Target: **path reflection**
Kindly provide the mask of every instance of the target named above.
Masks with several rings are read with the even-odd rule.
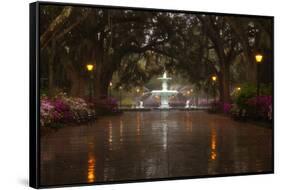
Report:
[[[123,126],[124,128],[123,124],[123,120],[121,118],[120,120],[120,125],[119,123],[120,127],[119,131],[120,135],[119,133],[120,137],[120,140],[119,138],[121,144],[123,141]]]
[[[141,126],[142,116],[140,112],[138,112],[136,116],[136,123],[137,125],[136,126],[137,136],[140,136],[141,132]]]
[[[165,123],[163,123],[163,129],[162,127],[163,133],[162,137],[163,139],[163,143],[162,141],[164,151],[168,150],[167,149],[167,135],[168,131],[167,133],[168,128],[167,130],[167,124]]]
[[[113,134],[112,133],[112,122],[110,119],[108,123],[109,129],[108,141],[109,145],[109,150],[112,150]]]
[[[216,150],[217,146],[217,133],[215,128],[212,128],[211,131],[211,152],[210,156],[211,160],[216,160],[217,156],[217,148]]]
[[[95,181],[95,158],[92,156],[90,156],[88,160],[88,175],[87,179],[88,183],[91,183]]]
[[[95,172],[96,160],[94,155],[93,150],[94,147],[92,143],[90,145],[89,143],[88,154],[88,160],[87,175],[87,181],[88,183],[92,183],[95,181],[96,175],[95,177]]]
[[[193,127],[193,123],[191,119],[190,115],[187,111],[185,119],[185,122],[186,126],[185,124],[187,132],[192,132]]]
[[[217,151],[217,143],[218,145],[217,138],[217,128],[215,126],[217,125],[213,122],[210,122],[210,128],[211,126],[210,133],[210,151],[209,156],[208,169],[208,173],[211,174],[216,174],[219,166],[218,165],[218,161],[217,156],[218,158]]]
[[[137,112],[136,117],[136,141],[139,145],[141,142],[141,133],[142,121],[143,117],[142,119],[142,114],[141,112]]]
[[[168,113],[167,111],[163,111],[162,113],[161,111],[162,125],[162,145],[165,152],[167,149],[167,144],[168,130],[168,126],[167,121]],[[169,125],[171,125],[171,122],[169,122]],[[175,126],[177,125],[172,125]]]

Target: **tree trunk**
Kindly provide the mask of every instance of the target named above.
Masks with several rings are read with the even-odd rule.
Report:
[[[84,79],[81,79],[83,78],[77,76],[76,74],[72,73],[70,73],[70,78],[71,84],[70,95],[76,97],[84,97],[85,95],[85,91],[86,87]]]
[[[219,95],[219,100],[220,102],[224,102],[224,90],[223,79],[223,75],[220,71],[219,75],[218,80],[219,87],[218,85]]]
[[[85,80],[80,76],[79,75],[78,71],[75,69],[70,61],[65,61],[64,64],[64,69],[66,70],[67,76],[70,81],[70,92],[69,92],[71,96],[78,97],[83,97],[85,95],[85,91],[86,87]]]
[[[253,52],[249,52],[247,56],[248,56],[248,68],[247,70],[251,72],[248,72],[247,77],[247,81],[253,84],[256,84],[257,80],[256,82],[256,74],[257,66],[254,59],[254,55]]]
[[[199,98],[197,93],[196,92],[195,99],[195,106],[199,107],[198,106],[199,102]]]
[[[230,86],[230,68],[228,63],[223,63],[222,66],[222,74],[223,90],[222,88],[223,92],[223,102],[229,102],[230,100],[230,88],[229,90]]]
[[[97,69],[94,76],[94,97],[99,99],[99,98],[103,97],[107,97],[108,95],[108,87],[110,82],[112,78],[113,73],[111,69],[108,67],[103,66],[105,65],[97,65]]]
[[[227,60],[224,51],[223,47],[217,43],[217,50],[219,59],[220,67],[220,77],[219,81],[220,101],[223,102],[229,102],[230,100],[230,64]]]
[[[108,96],[108,90],[109,84],[112,79],[112,77],[113,73],[116,68],[115,67],[117,62],[121,61],[121,60],[118,56],[110,55],[106,52],[108,51],[98,50],[96,49],[97,54],[95,56],[96,70],[95,68],[94,75],[94,97],[99,99],[99,98]]]
[[[52,42],[51,48],[49,50],[49,54],[50,58],[49,56],[48,69],[48,92],[49,96],[53,96],[55,92],[54,77],[54,66],[56,50],[56,42],[54,39]]]

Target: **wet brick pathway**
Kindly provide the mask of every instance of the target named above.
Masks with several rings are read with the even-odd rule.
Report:
[[[92,123],[78,126],[64,127],[41,138],[41,185],[54,185],[82,183],[159,178],[224,174],[256,172],[272,172],[272,129],[234,121],[226,116],[211,114],[201,111],[151,111],[149,112],[126,112],[120,116],[103,117]]]

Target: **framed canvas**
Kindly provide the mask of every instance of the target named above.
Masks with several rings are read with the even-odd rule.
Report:
[[[249,15],[140,8],[45,2],[30,3],[30,186],[36,188],[151,181],[261,174],[270,174],[274,172],[274,105],[273,100],[274,84],[274,18],[270,16]]]

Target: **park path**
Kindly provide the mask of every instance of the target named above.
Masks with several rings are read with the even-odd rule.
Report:
[[[241,122],[234,121],[228,117],[221,115],[211,114],[201,111],[151,111],[147,112],[126,112],[120,116],[113,116],[103,117],[92,123],[76,126],[64,127],[41,138],[41,185],[53,185],[128,180],[190,176],[260,172],[272,172],[272,129]]]

